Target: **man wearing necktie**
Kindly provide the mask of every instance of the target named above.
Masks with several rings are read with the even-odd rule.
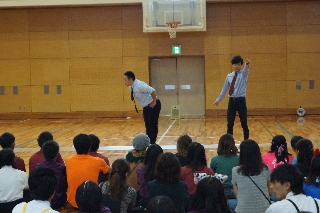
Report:
[[[124,81],[125,85],[130,87],[131,93],[131,100],[136,99],[139,104],[143,107],[143,115],[146,129],[146,133],[150,139],[150,144],[154,144],[156,142],[158,131],[158,121],[161,108],[161,101],[157,98],[156,94],[155,89],[151,87],[144,82],[137,79],[132,71],[126,71],[124,74]],[[138,113],[136,106],[135,107]]]
[[[233,72],[229,73],[226,78],[224,85],[220,94],[216,100],[214,105],[218,106],[220,102],[223,98],[229,89],[229,98],[227,114],[227,133],[233,135],[233,128],[237,110],[238,112],[241,124],[243,131],[244,139],[249,139],[249,131],[247,123],[247,114],[246,97],[245,99],[250,64],[250,60],[246,58],[246,62],[244,67],[242,70],[243,61],[242,57],[239,55],[233,57],[231,61]]]

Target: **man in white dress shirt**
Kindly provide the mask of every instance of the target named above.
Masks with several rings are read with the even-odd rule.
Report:
[[[158,131],[158,121],[161,108],[161,103],[156,94],[155,89],[148,85],[144,82],[137,79],[132,71],[126,71],[124,74],[124,82],[126,86],[130,87],[131,91],[132,100],[135,98],[139,104],[143,107],[143,115],[146,129],[146,133],[150,139],[150,144],[154,144],[156,142]]]
[[[271,173],[270,178],[270,189],[275,195],[278,201],[272,204],[266,211],[266,213],[289,213],[304,212],[319,213],[320,201],[304,194],[303,185],[304,179],[302,175],[293,165],[289,164],[284,164],[275,168],[275,170]]]
[[[23,202],[15,206],[11,213],[60,213],[54,210],[50,207],[50,202],[54,195],[55,188],[57,184],[57,178],[53,170],[45,167],[41,167],[33,171],[30,175],[28,181],[30,193],[34,200],[27,203]]]

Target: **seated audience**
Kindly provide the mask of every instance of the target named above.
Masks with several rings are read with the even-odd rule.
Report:
[[[300,139],[303,139],[303,137],[299,136],[293,136],[291,139],[291,145],[292,149],[296,154],[297,156],[297,151],[295,147],[297,143]],[[293,164],[293,165],[297,163],[297,157],[293,157],[295,158],[293,159],[291,164]]]
[[[42,146],[42,151],[45,158],[45,161],[42,162],[37,164],[35,168],[36,169],[43,167],[49,168],[53,170],[55,173],[57,177],[57,186],[56,186],[54,195],[51,201],[51,206],[53,209],[57,209],[63,206],[66,202],[67,181],[66,178],[66,168],[64,164],[56,162],[54,159],[56,158],[59,152],[59,146],[57,142],[53,141],[47,141],[49,142],[45,142]]]
[[[303,185],[303,188],[305,192],[305,195],[310,196],[314,198],[320,199],[320,154],[317,154],[317,155],[313,157],[311,164],[311,169],[310,174],[306,180]]]
[[[217,178],[213,177],[207,177],[199,181],[196,191],[194,195],[191,200],[191,209],[193,210],[188,213],[203,213],[201,212],[210,213],[214,213],[218,212],[225,213],[229,213],[234,212],[229,209],[229,208],[227,204],[227,201],[225,196],[223,187],[221,183]]]
[[[268,186],[270,175],[270,171],[269,167],[265,165],[262,161],[260,149],[258,145],[255,141],[250,139],[247,139],[240,143],[240,149],[239,166],[234,167],[232,170],[232,183],[234,188],[234,192],[237,199],[237,205],[235,211],[238,213],[250,213],[265,212],[270,204]]]
[[[239,161],[239,155],[237,155],[238,151],[237,147],[236,147],[234,139],[232,135],[227,133],[227,134],[222,135],[219,140],[217,152],[217,155],[215,156],[211,159],[210,168],[216,173],[222,174],[228,176],[227,180],[223,183],[224,192],[227,199],[229,199],[228,204],[229,208],[233,209],[234,210],[236,206],[236,201],[234,193],[233,186],[231,182],[232,176],[232,168],[238,165]]]
[[[303,176],[305,178],[309,176],[311,167],[311,163],[313,156],[314,151],[312,142],[310,140],[306,139],[300,139],[296,145],[296,149],[298,154],[297,157],[297,162],[295,165],[299,172],[301,172]]]
[[[42,146],[44,143],[48,141],[53,140],[53,136],[50,132],[46,131],[44,131],[38,136],[37,141],[40,148],[40,150],[31,156],[29,160],[29,174],[31,174],[35,168],[36,165],[41,162],[45,160],[45,158],[43,154]],[[64,162],[59,152],[58,154],[54,160],[58,163],[64,164]]]
[[[178,212],[174,204],[170,198],[166,196],[157,196],[150,200],[150,201],[147,207],[147,213],[178,213]]]
[[[107,157],[97,152],[99,148],[100,140],[97,136],[93,134],[89,134],[90,139],[91,137],[92,144],[91,142],[91,147],[89,153],[89,155],[94,157],[98,157],[102,159],[110,166],[109,161]],[[106,181],[107,181],[109,175],[108,173],[104,174],[101,171],[99,174],[98,183],[100,183]]]
[[[320,200],[311,197],[304,194],[303,185],[303,177],[300,172],[298,172],[296,168],[292,165],[288,164],[284,164],[277,167],[271,174],[270,181],[271,181],[270,188],[274,193],[278,201],[272,204],[266,211],[266,213],[279,213],[279,212],[283,213],[304,212],[313,212],[311,213],[319,212]]]
[[[84,134],[79,134],[73,138],[73,144],[76,150],[77,154],[73,156],[66,158],[66,170],[68,187],[67,190],[67,199],[70,205],[76,208],[78,207],[76,203],[75,197],[78,186],[86,180],[90,180],[98,184],[98,177],[101,170],[104,174],[108,172],[109,168],[105,161],[100,158],[90,156],[88,153],[90,149],[91,143],[91,139],[88,135]]]
[[[23,190],[28,188],[28,177],[26,173],[20,170],[13,168],[15,155],[12,149],[8,148],[5,148],[0,151],[0,163],[1,161],[0,167],[2,167],[0,170],[0,213],[11,213],[13,208],[19,203],[23,202]]]
[[[196,185],[194,182],[194,173],[205,173],[209,175],[214,175],[214,173],[211,169],[207,167],[207,163],[204,146],[197,142],[192,142],[189,147],[188,149],[187,156],[186,166],[182,167],[182,175],[181,180],[187,183],[188,187],[189,194],[192,195],[194,194],[196,189]]]
[[[154,171],[158,156],[162,153],[163,153],[163,149],[157,144],[151,144],[148,148],[146,152],[145,160],[144,161],[144,165],[138,168],[137,171],[137,177],[140,188],[137,195],[138,195],[136,203],[140,205],[141,206],[146,206],[146,202],[145,204],[144,201],[147,196],[147,183],[153,180],[154,180]],[[140,199],[142,201],[139,203]]]
[[[101,201],[102,203],[102,193],[99,187],[95,182],[88,180],[78,186],[76,193],[76,202],[79,208],[79,209],[78,213],[111,213],[110,209],[107,207],[102,206]]]
[[[176,156],[179,160],[181,167],[185,166],[186,164],[186,160],[188,148],[192,142],[192,140],[190,136],[184,133],[185,134],[180,135],[177,141],[177,153],[175,154]]]
[[[57,183],[57,179],[54,171],[48,168],[40,168],[33,171],[30,175],[28,181],[30,191],[31,195],[34,200],[27,203],[23,202],[15,206],[11,213],[48,213],[58,213],[58,211],[53,210],[50,206],[50,201],[53,197],[55,188]]]
[[[89,152],[89,156],[90,155],[94,157],[98,157],[104,160],[105,160],[105,161],[110,167],[109,161],[107,157],[97,152],[99,148],[100,143],[100,139],[95,135],[93,134],[89,134],[90,139],[91,137],[92,144],[91,142],[91,147]]]
[[[130,167],[128,162],[124,159],[117,159],[112,163],[111,170],[108,181],[100,184],[101,192],[102,190],[103,198],[102,205],[110,208],[112,212],[116,212],[125,213],[129,212],[134,207],[136,198],[136,190],[126,184],[127,176]]]
[[[0,144],[3,149],[5,148],[9,148],[13,150],[14,150],[15,144],[15,139],[14,135],[8,132],[4,132],[0,137]],[[25,163],[23,159],[15,155],[14,162],[14,163],[13,167],[22,171],[26,172]]]
[[[186,212],[190,196],[188,191],[188,187],[186,183],[180,180],[181,176],[181,169],[180,164],[178,158],[174,154],[170,153],[161,153],[158,158],[155,169],[154,180],[147,184],[147,192],[149,202],[153,198],[157,196],[168,196],[173,202],[180,213]]]
[[[283,135],[277,135],[273,137],[271,145],[270,151],[262,155],[262,159],[264,164],[265,164],[270,167],[271,173],[278,165],[285,164],[291,164],[293,157],[289,152],[288,154],[286,139]]]
[[[150,144],[150,140],[149,136],[143,133],[140,133],[135,136],[132,143],[134,149],[126,154],[125,159],[129,162],[130,168],[127,179],[127,183],[131,186],[137,191],[138,191],[140,187],[138,183],[136,172],[139,167],[142,166],[145,158],[147,146],[148,148]]]

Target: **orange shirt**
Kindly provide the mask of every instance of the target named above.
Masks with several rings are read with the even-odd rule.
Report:
[[[107,173],[109,169],[109,167],[106,162],[102,159],[97,157],[93,157],[89,155],[85,154],[79,154],[74,156],[69,157],[65,160],[67,179],[68,184],[67,195],[67,199],[70,204],[74,207],[78,208],[75,197],[77,188],[82,183],[87,180],[91,180],[98,184],[98,176],[100,172]]]

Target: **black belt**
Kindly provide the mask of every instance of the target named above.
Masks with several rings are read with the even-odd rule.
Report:
[[[149,107],[149,105],[153,102],[150,102],[147,106],[143,107],[146,108],[144,107]],[[156,101],[157,102],[161,101],[157,98]]]
[[[244,100],[246,98],[244,97],[229,97],[230,100]]]

